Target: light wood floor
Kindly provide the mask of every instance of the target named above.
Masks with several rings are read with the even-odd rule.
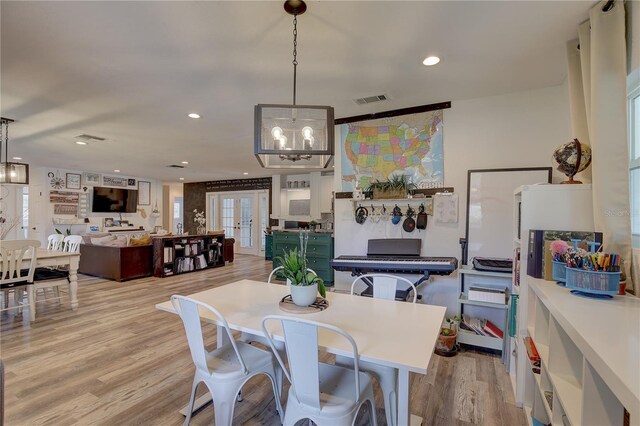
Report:
[[[167,300],[173,294],[189,294],[245,278],[266,280],[271,263],[251,256],[237,256],[236,261],[222,268],[163,279],[148,278],[119,283],[81,275],[79,289],[80,309],[71,312],[66,298],[60,306],[56,301],[38,302],[38,320],[32,324],[12,312],[2,312],[0,328],[0,354],[6,366],[5,425],[85,425],[92,424],[115,425],[179,425],[184,420],[178,411],[187,401],[193,375],[193,368],[183,328],[177,317],[155,310],[154,304]],[[466,350],[454,358],[444,358],[434,355],[428,376],[412,375],[411,412],[425,418],[425,424],[451,425],[474,424],[499,425],[525,425],[523,411],[515,407],[510,384],[498,357]],[[244,401],[236,404],[234,424],[261,425],[278,424],[271,389],[267,379],[255,378],[244,387]],[[192,418],[193,425],[213,424],[213,412],[210,405]],[[378,390],[378,424],[386,424]],[[367,423],[367,416],[363,411],[359,423]],[[215,331],[212,327],[210,343],[215,342]]]

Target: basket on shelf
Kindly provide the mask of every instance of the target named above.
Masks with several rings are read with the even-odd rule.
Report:
[[[600,295],[614,295],[618,293],[621,272],[610,272],[592,271],[574,268],[566,268],[566,287],[570,289],[584,293]]]
[[[552,278],[557,281],[560,282],[566,282],[566,263],[564,262],[556,261],[552,261]]]

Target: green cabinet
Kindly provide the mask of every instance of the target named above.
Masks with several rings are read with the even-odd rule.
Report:
[[[265,236],[265,260],[272,260],[273,256],[273,236],[272,234],[268,234],[266,235]]]
[[[329,263],[333,258],[334,254],[334,246],[333,235],[326,233],[309,233],[307,248],[307,257],[308,267],[314,270],[324,281],[326,285],[332,286],[334,282],[334,272]],[[277,257],[282,256],[285,251],[291,250],[300,246],[300,234],[297,232],[273,232],[272,251],[273,249],[273,269],[281,265],[277,262]]]

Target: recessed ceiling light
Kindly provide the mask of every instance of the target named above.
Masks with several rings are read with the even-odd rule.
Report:
[[[14,160],[22,160],[22,157],[13,157]]]
[[[87,145],[87,142],[81,141],[76,141],[75,143],[79,145]]]
[[[114,169],[115,174],[116,173],[120,173],[120,170],[118,169]]]
[[[178,179],[182,181],[186,178],[181,177]]]
[[[189,112],[188,117],[194,119],[198,119],[202,117],[199,114],[195,113],[190,113]]]
[[[250,173],[246,172],[243,172],[243,175],[247,175]]]
[[[187,165],[185,164],[189,164],[189,162],[187,161],[183,161],[180,163]]]
[[[440,58],[436,56],[430,56],[426,58],[425,58],[423,62],[424,65],[427,66],[432,66],[437,64],[440,62]]]

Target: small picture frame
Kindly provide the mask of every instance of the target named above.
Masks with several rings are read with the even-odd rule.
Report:
[[[138,205],[151,205],[150,194],[150,188],[151,184],[147,181],[138,181]]]
[[[115,226],[114,223],[114,219],[112,218],[104,218],[104,227],[106,228]]]
[[[127,182],[128,186],[136,186],[136,179],[130,178],[128,178]]]
[[[81,189],[81,174],[71,173],[66,173],[66,188],[69,189]]]
[[[84,184],[86,186],[99,186],[101,185],[101,181],[102,175],[98,173],[85,172],[83,176]]]
[[[90,225],[89,227],[89,231],[92,232],[99,232],[100,230],[100,229],[99,225]]]

